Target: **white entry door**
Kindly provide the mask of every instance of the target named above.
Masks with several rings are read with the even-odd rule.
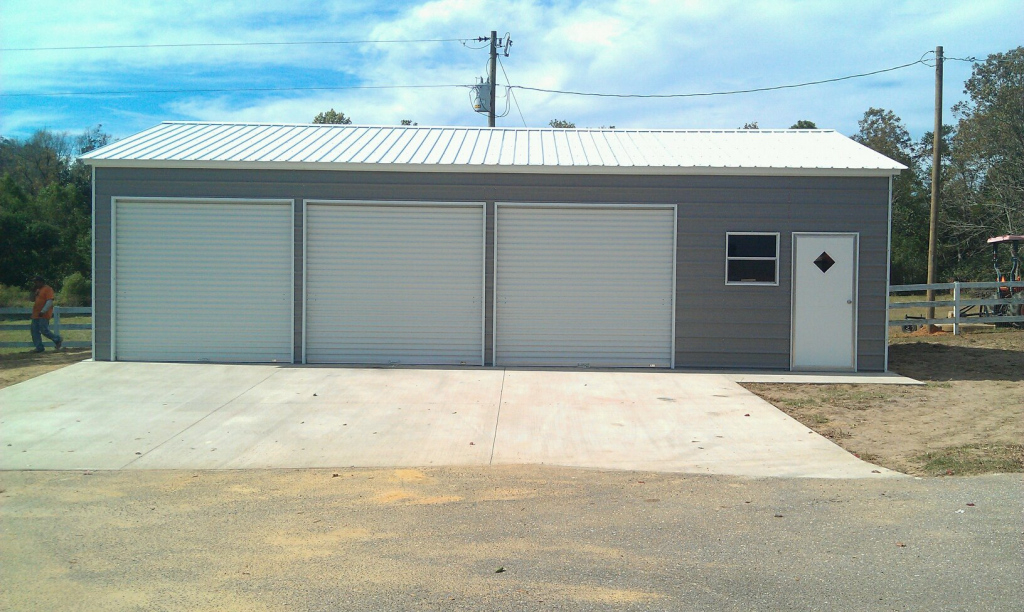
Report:
[[[857,281],[858,269],[858,236],[854,234],[808,233],[793,233],[793,276],[792,349],[791,364],[793,369],[814,370],[856,370]]]

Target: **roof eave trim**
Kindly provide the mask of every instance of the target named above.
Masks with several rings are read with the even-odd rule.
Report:
[[[99,168],[195,169],[352,171],[401,172],[432,172],[482,174],[550,174],[573,175],[690,175],[799,176],[879,176],[886,177],[899,174],[902,170],[898,168],[794,168],[772,167],[732,167],[630,166],[477,165],[423,164],[378,164],[299,162],[252,162],[224,161],[150,160],[131,160],[80,158],[84,163]]]

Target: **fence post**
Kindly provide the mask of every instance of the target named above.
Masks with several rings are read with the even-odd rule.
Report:
[[[960,331],[960,285],[959,281],[954,281],[953,293],[954,305],[954,321],[953,325],[954,335],[959,335]]]
[[[59,337],[61,336],[60,329],[60,311],[58,306],[54,305],[53,307],[54,323],[54,327],[53,332],[55,336]]]

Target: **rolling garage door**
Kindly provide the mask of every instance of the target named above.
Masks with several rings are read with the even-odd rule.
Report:
[[[672,367],[675,218],[674,208],[527,205],[501,204],[497,205],[496,254],[495,364],[504,365],[639,367]]]
[[[307,202],[306,209],[305,361],[309,363],[415,364],[450,364],[483,365],[483,204]]]
[[[115,202],[114,353],[116,360],[241,362],[291,362],[293,353],[293,306],[294,302],[293,207],[291,201],[234,201],[222,200],[152,201],[119,199]]]

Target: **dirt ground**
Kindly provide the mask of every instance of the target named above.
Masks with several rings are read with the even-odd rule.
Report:
[[[927,383],[923,386],[744,384],[746,388],[766,399],[791,416],[860,457],[886,467],[911,474],[932,476],[1024,471],[1024,331],[993,330],[955,336],[949,333],[893,334],[890,349],[891,370]]]
[[[48,349],[45,353],[36,354],[27,349],[23,351],[0,354],[0,388],[4,388],[80,361],[91,358],[91,353],[90,349],[68,349],[57,352]]]

